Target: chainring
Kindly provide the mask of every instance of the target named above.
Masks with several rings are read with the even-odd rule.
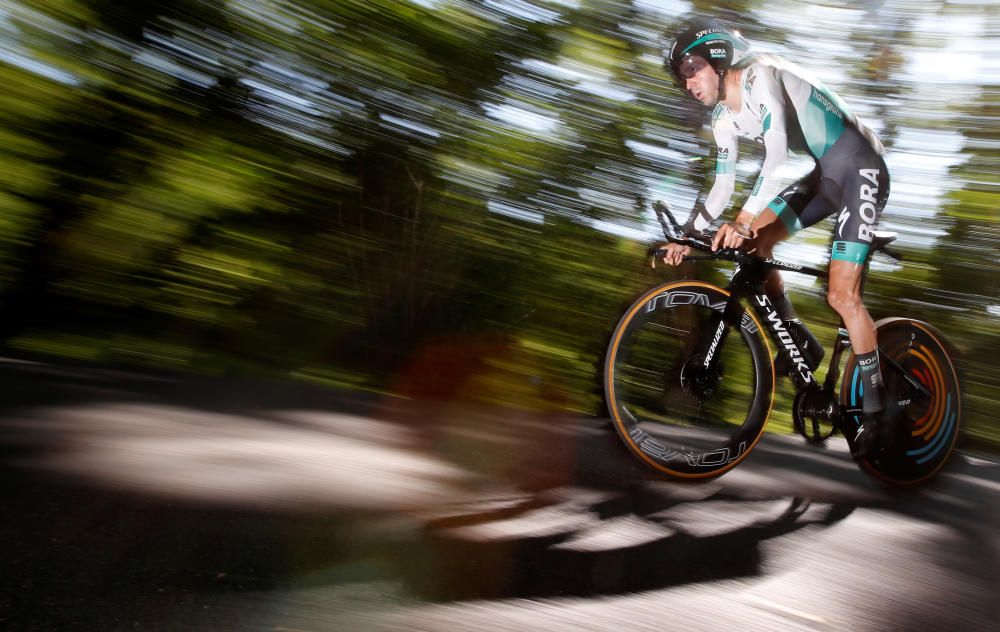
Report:
[[[837,408],[832,394],[820,389],[806,389],[798,392],[794,400],[792,413],[795,430],[810,444],[823,445],[836,431],[836,426],[833,422],[834,417],[837,413]]]

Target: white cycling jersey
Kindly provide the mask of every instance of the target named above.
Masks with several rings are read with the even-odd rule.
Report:
[[[770,55],[753,56],[744,66],[741,82],[742,106],[738,112],[719,102],[712,114],[712,128],[717,147],[715,180],[705,202],[703,212],[695,213],[693,228],[703,230],[725,211],[735,189],[735,168],[739,136],[764,145],[765,155],[759,176],[743,209],[756,216],[774,198],[781,185],[775,173],[786,162],[788,150],[809,153],[818,163],[845,131],[853,130],[862,136],[877,154],[883,154],[883,146],[875,135],[854,116],[839,97],[816,80],[804,79],[805,73],[790,63]]]

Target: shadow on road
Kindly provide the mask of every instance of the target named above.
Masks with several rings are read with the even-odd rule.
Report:
[[[427,524],[420,555],[406,559],[405,578],[422,597],[433,600],[460,600],[523,597],[586,596],[644,591],[688,583],[757,575],[761,570],[760,542],[813,526],[827,526],[845,518],[853,509],[853,505],[823,504],[805,516],[812,504],[804,498],[769,501],[747,500],[720,493],[695,501],[684,501],[638,488],[587,504],[564,502],[561,508],[569,527],[581,515],[591,517],[574,529],[561,529],[553,522],[561,506],[539,507],[527,502],[513,511],[474,513]],[[717,521],[704,511],[688,511],[692,504],[719,505]],[[526,533],[515,538],[519,520]],[[538,523],[532,534],[531,520]]]
[[[717,482],[689,486],[665,482],[632,460],[609,427],[597,420],[475,412],[438,405],[391,404],[300,385],[224,380],[193,380],[41,365],[0,366],[0,441],[5,479],[0,528],[0,555],[6,562],[0,582],[0,626],[12,629],[113,629],[143,627],[194,629],[219,595],[264,595],[310,587],[390,586],[382,603],[622,594],[714,580],[757,576],[767,571],[761,543],[806,530],[822,530],[845,519],[870,496],[872,488],[843,455],[787,449],[785,443],[763,443],[738,471]],[[229,613],[236,627],[253,613]]]

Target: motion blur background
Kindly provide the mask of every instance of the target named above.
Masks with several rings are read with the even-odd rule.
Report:
[[[899,232],[903,263],[875,262],[866,299],[875,317],[904,314],[933,322],[958,346],[967,389],[967,446],[999,449],[1000,324],[998,180],[1000,80],[1000,15],[991,2],[893,1],[822,3],[782,0],[713,3],[664,0],[34,0],[3,0],[0,11],[0,340],[10,354],[221,375],[239,373],[309,380],[351,391],[555,412],[593,413],[600,408],[599,367],[607,336],[630,297],[659,279],[691,273],[722,281],[710,268],[651,272],[643,255],[658,233],[649,203],[662,198],[686,216],[713,168],[706,110],[672,84],[661,63],[662,36],[693,11],[737,24],[759,52],[778,52],[806,67],[841,95],[885,141],[893,188],[881,228]],[[788,274],[799,312],[828,343],[837,326],[818,282]],[[817,265],[827,261],[829,223],[796,236],[778,255]],[[752,182],[760,159],[744,145],[739,171],[743,183]],[[788,430],[787,405],[778,404],[772,430]],[[800,157],[785,169],[786,182],[810,169]]]

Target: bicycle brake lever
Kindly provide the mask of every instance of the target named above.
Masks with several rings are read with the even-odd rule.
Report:
[[[650,246],[647,250],[647,255],[651,260],[651,268],[654,269],[656,268],[656,261],[663,258],[666,253],[666,249],[661,246]]]

